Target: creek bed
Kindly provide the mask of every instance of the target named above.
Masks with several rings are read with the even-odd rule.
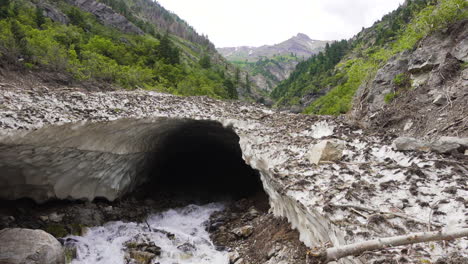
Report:
[[[190,205],[180,208],[167,210],[161,213],[151,214],[144,223],[125,222],[117,221],[108,223],[102,226],[89,228],[84,236],[70,236],[66,237],[67,244],[76,248],[77,256],[71,264],[125,264],[129,263],[192,264],[225,264],[229,263],[227,252],[218,250],[212,242],[206,229],[207,222],[212,213],[223,210],[224,205],[220,203],[211,203],[202,206],[196,205]],[[130,252],[132,247],[137,248],[153,248],[159,248],[160,254]],[[142,256],[150,257],[149,262],[136,262],[135,260]]]

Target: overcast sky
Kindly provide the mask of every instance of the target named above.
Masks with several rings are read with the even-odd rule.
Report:
[[[250,46],[256,46],[279,43],[299,33],[304,33],[313,39],[322,40],[329,40],[348,39],[360,31],[362,27],[370,26],[384,15],[397,8],[405,0],[156,0],[167,9],[174,12],[196,29],[198,33],[204,33],[217,47]]]

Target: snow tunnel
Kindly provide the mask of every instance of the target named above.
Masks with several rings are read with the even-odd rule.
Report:
[[[148,161],[148,184],[144,185],[147,193],[171,190],[176,192],[198,196],[220,196],[227,195],[237,197],[247,196],[262,190],[259,173],[246,164],[242,157],[242,153],[239,143],[239,137],[232,128],[223,126],[220,122],[205,120],[180,120],[163,133],[159,142],[155,147]]]
[[[101,198],[111,201],[136,192],[147,197],[163,192],[171,192],[207,196],[229,196],[240,197],[263,191],[259,173],[244,162],[239,144],[239,137],[232,128],[223,126],[220,122],[207,120],[159,118],[146,118],[142,119],[123,119],[101,122],[80,122],[54,126],[48,126],[37,130],[0,136],[0,199],[32,198],[39,203],[53,199],[90,200]]]

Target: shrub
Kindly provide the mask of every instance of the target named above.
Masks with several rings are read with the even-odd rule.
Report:
[[[395,76],[393,80],[394,85],[398,87],[399,88],[407,88],[411,86],[411,80],[408,74],[404,73],[400,73]]]
[[[394,97],[396,97],[400,94],[397,92],[389,92],[391,93],[387,93],[384,98],[385,103],[389,104],[390,103],[396,98]]]

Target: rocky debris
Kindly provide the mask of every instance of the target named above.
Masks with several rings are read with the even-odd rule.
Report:
[[[241,200],[230,206],[224,211],[216,213],[211,216],[209,226],[212,240],[219,248],[223,248],[230,251],[228,254],[230,264],[250,264],[255,263],[259,264],[266,263],[272,264],[281,263],[305,263],[305,258],[307,249],[303,243],[299,241],[299,235],[296,230],[292,229],[285,219],[276,218],[264,208],[261,210],[254,206],[251,206],[253,200]],[[232,230],[240,230],[245,227],[251,227],[255,231],[247,237],[232,234]],[[254,218],[251,218],[253,209],[256,211]],[[210,229],[211,225],[215,225],[218,227]]]
[[[465,119],[467,115],[468,95],[468,68],[462,66],[468,62],[468,18],[452,25],[446,30],[433,33],[422,40],[415,51],[406,51],[391,58],[377,73],[373,80],[359,88],[354,104],[353,117],[360,125],[377,131],[413,137],[424,137],[432,140],[439,137],[448,135],[464,137],[468,136],[468,132],[465,128],[467,124]],[[400,75],[408,76],[410,83],[407,87],[398,87],[393,80]],[[393,98],[391,102],[385,101],[385,97],[391,93],[398,95]],[[410,119],[413,123],[411,128],[405,130],[405,125]]]
[[[408,137],[400,137],[394,140],[393,144],[396,150],[405,151],[433,151],[439,153],[445,154],[450,153],[455,151],[457,152],[464,153],[468,147],[468,138],[447,137],[443,137],[433,142],[428,142],[414,138]]]
[[[464,257],[457,253],[454,253],[447,257],[444,257],[440,258],[434,263],[437,264],[464,264],[468,263],[468,257]]]
[[[250,236],[253,232],[254,230],[253,226],[248,225],[237,228],[233,229],[234,230],[230,231],[238,237],[242,238],[246,238]]]
[[[94,203],[72,202],[50,202],[42,205],[38,205],[30,201],[2,201],[0,208],[0,228],[20,228],[41,229],[51,234],[57,238],[62,238],[69,235],[84,235],[90,227],[96,226],[100,226],[109,221],[123,221],[140,222],[144,221],[149,213],[155,210],[164,210],[172,207],[176,207],[187,203],[184,201],[176,201],[176,199],[169,199],[163,200],[167,194],[161,194],[160,203],[148,205],[143,201],[128,197],[110,205],[104,201],[95,201]],[[50,220],[50,216],[56,214],[62,219],[57,222]],[[109,207],[113,208],[109,212]]]
[[[41,230],[37,230],[14,228],[9,228],[0,230],[0,263],[17,264],[22,264],[26,263],[31,264],[65,264],[65,258],[63,249],[60,243],[51,235]]]
[[[236,261],[240,259],[240,256],[238,252],[236,251],[231,251],[233,252],[229,252],[228,255],[229,260],[229,264],[233,264],[237,262]]]
[[[312,146],[308,154],[308,158],[311,163],[317,165],[321,162],[334,161],[338,161],[343,157],[343,153],[345,145],[343,141],[334,139],[332,140],[324,140]]]

